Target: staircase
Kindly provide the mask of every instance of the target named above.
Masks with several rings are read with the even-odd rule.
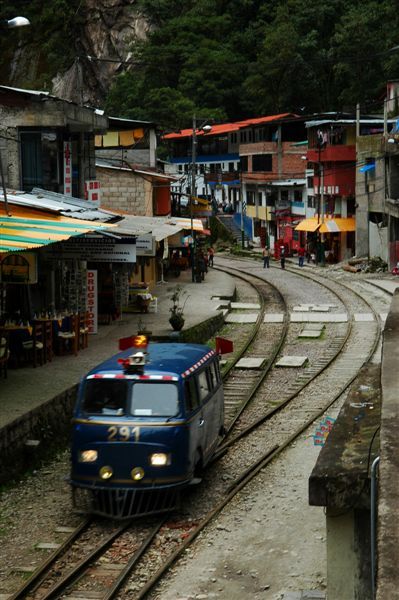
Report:
[[[235,244],[241,246],[242,242],[242,233],[240,228],[233,219],[233,215],[227,214],[217,214],[216,217],[220,223],[230,234],[233,239]],[[244,230],[244,247],[247,248],[250,241]]]

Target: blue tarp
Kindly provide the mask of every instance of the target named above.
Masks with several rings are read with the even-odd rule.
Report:
[[[359,169],[360,172],[365,172],[369,171],[373,169],[375,169],[375,163],[371,163],[364,165],[361,167]]]

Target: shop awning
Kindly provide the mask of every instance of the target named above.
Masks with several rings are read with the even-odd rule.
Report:
[[[302,220],[295,228],[296,231],[314,232],[318,231],[321,233],[331,233],[350,232],[356,230],[356,223],[355,218],[351,217],[345,218],[338,217],[334,218],[325,217],[323,223],[321,217],[312,217],[307,219]]]
[[[19,207],[13,206],[11,216],[4,214],[0,214],[0,252],[3,253],[12,251],[32,249],[38,248],[56,242],[66,240],[74,236],[78,236],[89,232],[103,230],[113,226],[108,223],[94,223],[90,221],[61,216]]]
[[[314,218],[310,218],[302,220],[295,228],[296,231],[314,232],[317,231],[321,224],[320,220],[317,220],[319,219],[312,217]]]
[[[322,233],[347,232],[354,232],[356,229],[356,222],[355,218],[351,217],[352,218],[327,218],[321,226],[319,230]]]

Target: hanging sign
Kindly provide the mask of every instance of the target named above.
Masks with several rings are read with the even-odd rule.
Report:
[[[87,270],[87,299],[88,321],[88,334],[96,334],[98,330],[98,303],[97,274],[97,270]]]
[[[63,144],[64,169],[64,194],[72,196],[72,143],[68,141]]]
[[[46,248],[46,256],[51,259],[59,260],[72,259],[84,260],[90,262],[136,263],[136,244],[134,238],[124,239],[117,239],[98,236],[94,237],[80,237],[72,238],[65,242],[61,242],[50,245]]]

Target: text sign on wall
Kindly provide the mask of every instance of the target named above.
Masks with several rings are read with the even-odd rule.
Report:
[[[48,247],[48,257],[55,259],[73,259],[84,260],[90,262],[136,263],[136,247],[135,240],[130,241],[99,237],[91,237],[89,238],[73,238],[65,242],[58,243]]]
[[[72,196],[72,146],[71,142],[66,141],[63,145],[64,169],[64,194]]]
[[[136,238],[136,252],[137,256],[155,256],[155,237],[150,234],[146,235],[141,235]]]
[[[87,299],[88,321],[88,334],[96,334],[98,329],[98,307],[97,280],[97,270],[87,270]]]

